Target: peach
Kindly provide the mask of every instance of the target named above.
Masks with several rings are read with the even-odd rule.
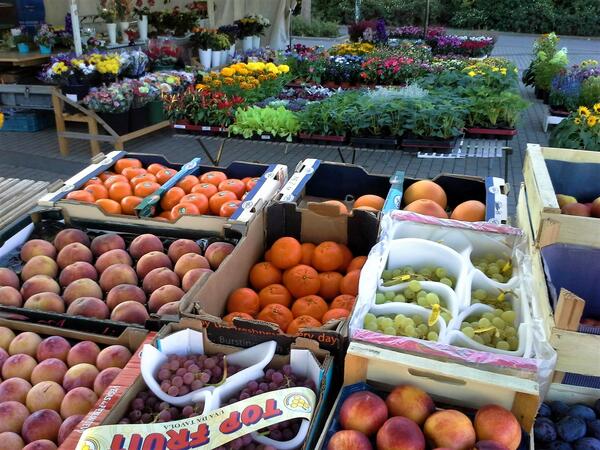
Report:
[[[32,372],[37,363],[32,356],[25,354],[17,354],[9,357],[2,366],[2,378],[5,379],[16,377],[29,381]]]
[[[146,295],[142,289],[137,286],[127,284],[123,284],[114,287],[109,291],[106,297],[106,303],[110,310],[113,310],[117,305],[126,301],[136,301],[143,305],[146,303]]]
[[[374,450],[368,438],[363,433],[352,430],[340,430],[331,436],[326,450]]]
[[[204,257],[200,255],[193,253],[189,253],[180,257],[175,266],[174,272],[181,278],[188,272],[193,269],[209,269],[210,267],[208,260]]]
[[[0,432],[4,432],[8,431],[17,433],[20,432],[24,421],[30,414],[30,410],[22,404],[16,401],[7,401],[0,404]]]
[[[457,450],[471,450],[476,442],[476,437],[474,429],[470,419],[464,414],[458,411],[449,409],[447,410],[437,411],[428,417],[424,424],[424,434],[433,447],[448,447]]]
[[[7,350],[9,346],[11,341],[13,340],[15,336],[14,332],[10,329],[6,327],[0,327],[0,348]]]
[[[179,277],[171,270],[167,268],[157,268],[148,273],[144,279],[142,287],[146,293],[150,294],[162,286],[169,285],[179,286],[180,282]]]
[[[32,412],[44,409],[51,409],[57,411],[59,410],[62,401],[65,395],[64,389],[57,383],[53,381],[43,381],[34,385],[27,395],[26,400],[27,409]]]
[[[134,323],[142,325],[149,319],[149,315],[144,305],[141,304],[135,301],[126,301],[116,306],[112,311],[110,319],[116,321],[120,321],[130,323]]]
[[[52,293],[40,293],[32,296],[24,303],[23,308],[45,311],[60,313],[65,313],[65,306],[64,302],[60,296],[56,294]]]
[[[67,363],[70,368],[74,366],[82,363],[95,364],[97,357],[100,352],[98,345],[91,341],[83,341],[74,345],[69,352],[67,358]]]
[[[197,281],[206,273],[214,273],[211,269],[198,268],[196,269],[192,269],[185,273],[182,280],[182,287],[185,292],[188,292]]]
[[[19,290],[20,285],[20,281],[18,276],[15,272],[10,269],[6,268],[0,268],[0,286],[9,286]]]
[[[506,446],[498,442],[490,440],[484,440],[476,443],[475,448],[477,450],[509,450]]]
[[[484,221],[486,209],[485,204],[479,201],[475,200],[468,200],[456,206],[452,212],[450,218],[456,220],[467,221],[471,222]]]
[[[24,440],[29,443],[39,440],[46,439],[52,441],[56,441],[62,420],[59,414],[55,411],[48,409],[43,409],[33,413],[24,421],[21,434]]]
[[[179,258],[185,254],[190,253],[201,254],[201,249],[199,245],[195,242],[189,239],[178,239],[172,243],[169,247],[168,251],[168,255],[174,264],[177,262]]]
[[[366,391],[361,391],[350,395],[343,403],[340,409],[339,418],[342,428],[361,432],[368,436],[374,435],[388,418],[388,411],[385,402],[376,394]]]
[[[56,447],[55,443],[50,440],[46,439],[41,439],[31,442],[24,447],[23,450],[57,450],[57,445]]]
[[[19,432],[4,432],[0,433],[0,442],[2,442],[3,448],[5,450],[22,450],[25,446],[24,442],[18,433],[22,430],[17,431]]]
[[[35,275],[46,275],[51,278],[55,278],[58,272],[58,266],[56,262],[52,259],[46,256],[40,255],[32,258],[24,265],[21,271],[21,277],[24,282]]]
[[[161,306],[156,312],[157,316],[172,315],[178,315],[179,313],[179,309],[180,301],[176,301],[168,303],[167,303]]]
[[[148,308],[150,312],[155,312],[159,310],[163,305],[177,301],[178,301],[186,294],[183,290],[176,286],[170,285],[165,285],[155,290],[150,296],[148,303]]]
[[[106,319],[109,317],[110,313],[108,306],[100,299],[92,297],[81,297],[72,302],[68,307],[66,313],[70,315],[101,319]]]
[[[116,286],[123,284],[137,285],[138,279],[135,271],[131,266],[124,264],[116,264],[105,269],[100,277],[99,283],[104,292],[107,292]]]
[[[171,269],[172,267],[171,259],[165,254],[161,252],[153,251],[143,255],[138,261],[136,265],[136,271],[139,278],[144,278],[148,273],[154,269],[164,267]]]
[[[98,399],[98,397],[94,391],[86,387],[77,387],[67,393],[64,398],[60,407],[60,413],[63,419],[77,415],[85,415],[92,409]]]
[[[408,385],[400,385],[391,391],[386,398],[386,404],[391,416],[400,416],[405,417],[413,421],[421,426],[425,421],[435,410],[434,402],[428,394],[422,390],[414,386]]]
[[[561,214],[590,217],[591,213],[591,208],[589,208],[585,204],[579,203],[569,203],[564,205],[561,209]]]
[[[64,420],[59,430],[57,442],[58,442],[58,446],[62,444],[81,421],[84,417],[83,413],[78,415],[73,415]]]
[[[52,278],[46,275],[35,275],[24,282],[21,288],[20,292],[23,299],[26,300],[32,296],[39,293],[49,292],[51,293],[60,294],[60,287],[58,283]]]
[[[10,356],[7,351],[2,348],[0,348],[0,372],[4,363],[9,357]]]
[[[113,381],[119,374],[122,369],[115,367],[110,367],[101,371],[96,378],[94,382],[93,389],[97,396],[101,397],[103,393]]]
[[[55,247],[49,242],[42,239],[32,239],[24,244],[20,252],[20,257],[25,263],[35,256],[47,256],[50,258],[55,259],[57,254]]]
[[[124,368],[127,363],[132,356],[131,352],[124,345],[111,345],[111,346],[104,348],[97,357],[96,366],[100,371],[112,367]]]
[[[60,336],[51,336],[41,341],[38,347],[36,355],[38,362],[51,358],[56,358],[62,361],[66,361],[68,353],[71,349],[71,346],[67,340]]]
[[[423,434],[418,425],[410,419],[403,417],[392,417],[386,421],[376,434],[377,450],[425,450],[425,439]]]
[[[235,248],[232,244],[224,242],[217,242],[209,245],[205,252],[205,256],[209,263],[211,269],[216,270],[223,261]]]
[[[404,191],[403,198],[403,202],[407,205],[417,200],[426,199],[434,201],[443,209],[445,209],[447,205],[447,197],[445,192],[441,186],[434,182],[429,180],[421,180],[412,184]]]
[[[404,210],[435,217],[448,219],[448,216],[445,211],[439,204],[432,200],[426,199],[419,199],[407,205]]]
[[[94,256],[97,257],[111,250],[118,249],[125,250],[126,246],[125,242],[121,236],[115,233],[108,233],[96,237],[92,240],[90,248]]]
[[[101,274],[109,267],[113,265],[120,264],[125,264],[129,266],[133,264],[131,257],[125,250],[119,249],[114,249],[102,254],[96,261],[95,266],[98,273]]]
[[[41,337],[37,334],[32,332],[22,332],[13,339],[9,346],[8,351],[9,355],[14,355],[22,353],[34,357],[36,356],[38,347],[42,341]]]
[[[82,297],[92,297],[102,299],[103,297],[103,293],[97,282],[88,278],[81,278],[73,282],[66,287],[63,293],[63,299],[68,306],[75,300]]]
[[[69,391],[77,387],[85,387],[92,388],[95,379],[99,372],[97,368],[94,365],[86,363],[82,363],[73,366],[68,369],[63,379],[63,386],[66,391]]]
[[[26,380],[18,377],[12,377],[4,380],[0,385],[0,404],[9,401],[14,401],[25,404],[27,394],[32,387],[30,383]]]
[[[52,381],[62,385],[64,376],[68,369],[67,365],[62,360],[55,358],[49,358],[42,361],[34,368],[30,376],[31,382],[34,386],[43,381]]]
[[[93,261],[93,257],[92,253],[90,249],[84,245],[80,243],[73,243],[64,247],[58,254],[56,261],[60,269],[63,269],[67,266],[73,263],[77,262],[82,261],[90,263]]]
[[[76,262],[62,269],[59,278],[59,282],[61,286],[66,287],[76,280],[81,279],[87,278],[96,281],[98,278],[96,270],[93,265],[87,262]]]
[[[479,409],[475,415],[474,424],[478,441],[488,440],[492,440],[502,444],[510,450],[516,450],[519,446],[522,436],[520,424],[512,413],[508,410],[498,405],[486,405]]]
[[[89,238],[86,233],[81,230],[77,229],[64,229],[55,236],[54,242],[54,246],[59,252],[66,246],[72,243],[76,243],[77,242],[89,247],[90,243]]]
[[[23,299],[20,292],[16,289],[12,287],[8,286],[2,286],[0,289],[0,305],[8,306],[21,307],[23,303]]]
[[[150,234],[144,234],[137,237],[130,243],[129,252],[133,258],[138,259],[142,257],[145,254],[153,251],[164,252],[164,247],[161,241],[157,236]]]

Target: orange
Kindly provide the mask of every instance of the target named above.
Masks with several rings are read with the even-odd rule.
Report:
[[[256,290],[260,290],[269,285],[274,284],[281,283],[282,279],[281,271],[270,262],[259,262],[252,267],[249,273],[249,281],[251,286]]]
[[[95,200],[108,198],[108,191],[106,187],[102,184],[91,184],[84,188],[84,190],[90,193],[91,193]]]
[[[333,205],[338,207],[340,216],[341,215],[346,215],[348,214],[348,210],[346,206],[343,202],[336,200],[328,200],[328,201],[321,202],[323,203]]]
[[[114,166],[114,169],[116,173],[122,173],[125,168],[142,168],[142,163],[138,159],[132,158],[124,158],[117,161]]]
[[[266,262],[272,262],[272,254],[270,249],[266,251],[264,255],[264,258]]]
[[[131,187],[128,182],[118,181],[113,183],[108,190],[110,199],[120,202],[124,198],[133,194]]]
[[[149,173],[145,173],[145,174],[138,175],[130,179],[130,184],[134,187],[138,184],[144,182],[157,182],[156,178],[153,174]]]
[[[347,272],[347,268],[352,260],[353,256],[352,252],[350,250],[346,245],[342,244],[338,244],[338,245],[342,251],[343,261],[339,269],[340,271]]]
[[[173,169],[165,168],[160,170],[155,174],[155,175],[157,179],[157,182],[162,185],[162,184],[166,183],[169,179],[176,175],[177,171]]]
[[[228,312],[242,312],[254,316],[259,312],[259,297],[256,292],[249,288],[238,288],[231,293],[228,298],[226,307]]]
[[[276,324],[280,327],[284,333],[294,318],[291,311],[286,307],[282,305],[276,304],[269,304],[264,307],[260,312],[257,317],[258,320],[260,320]]]
[[[182,202],[173,207],[170,213],[172,220],[176,220],[183,215],[199,215],[199,209],[195,204],[191,203],[184,203]]]
[[[218,191],[230,191],[236,194],[237,199],[241,199],[246,190],[245,184],[241,180],[237,179],[227,179],[218,184]]]
[[[245,182],[246,190],[248,192],[250,192],[255,186],[259,180],[260,178],[258,177],[254,177],[256,178],[251,178]]]
[[[353,203],[353,208],[364,207],[369,207],[374,209],[378,211],[382,210],[385,202],[385,199],[379,196],[367,194],[360,197]]]
[[[164,221],[162,222],[167,221],[171,220],[164,217],[158,216],[152,218],[153,220]]]
[[[110,192],[110,188],[114,183],[119,182],[125,182],[129,183],[128,179],[122,175],[112,175],[104,181],[104,185]]]
[[[137,176],[146,174],[147,172],[145,169],[141,168],[128,167],[123,170],[121,174],[130,180],[135,177]]]
[[[174,219],[173,218],[171,212],[172,211],[163,211],[156,217],[158,218],[170,221]]]
[[[284,272],[283,277],[283,283],[290,292],[296,299],[307,295],[318,294],[320,287],[320,280],[317,271],[310,266],[302,265],[297,265]]]
[[[304,315],[308,315],[320,321],[329,308],[327,304],[323,298],[317,295],[309,295],[297,299],[293,304],[291,310],[295,318],[296,317]]]
[[[147,167],[147,171],[151,174],[155,175],[161,170],[166,168],[162,165],[158,163],[152,163]]]
[[[100,199],[95,202],[96,206],[97,204],[105,213],[110,214],[121,214],[122,210],[120,204],[117,202],[113,200],[109,199]]]
[[[136,185],[134,189],[134,193],[136,196],[144,198],[154,193],[161,187],[160,184],[153,182],[145,181]]]
[[[240,312],[232,312],[223,317],[223,321],[231,325],[234,325],[233,320],[235,318],[239,318],[252,320],[253,318],[252,316],[246,313]]]
[[[84,184],[84,188],[90,185],[103,185],[103,181],[98,177],[92,177]]]
[[[192,175],[188,175],[184,177],[175,185],[178,187],[182,188],[185,192],[187,194],[191,193],[193,187],[200,183],[197,177]]]
[[[319,274],[320,284],[319,295],[325,299],[329,300],[339,295],[339,288],[343,275],[338,272],[332,272],[324,272]]]
[[[98,177],[103,183],[106,182],[107,179],[114,175],[115,175],[115,173],[111,171],[105,171],[98,175]]]
[[[171,187],[167,192],[163,194],[160,203],[161,208],[165,211],[170,211],[176,204],[180,203],[181,199],[185,196],[185,192],[182,188],[178,187]]]
[[[356,300],[356,297],[352,295],[341,294],[332,301],[330,305],[330,309],[346,309],[347,311],[351,311],[353,307]]]
[[[221,206],[219,214],[222,217],[229,217],[234,214],[237,210],[241,203],[241,200],[233,200],[225,203]]]
[[[213,195],[218,192],[218,190],[216,186],[212,184],[208,183],[200,183],[192,187],[191,193],[200,193],[206,195],[208,199],[209,198]]]
[[[200,214],[204,214],[208,213],[209,207],[209,202],[207,197],[203,194],[188,194],[181,198],[181,203],[192,203],[197,206]]]
[[[306,328],[317,328],[323,325],[322,323],[312,317],[307,315],[302,315],[304,316],[299,316],[292,321],[289,325],[286,331],[287,334],[291,334],[293,335],[298,334],[301,329]]]
[[[312,255],[316,247],[315,244],[309,243],[301,243],[302,258],[300,263],[306,265],[311,265],[312,263]]]
[[[344,259],[343,251],[339,245],[332,241],[325,241],[318,245],[315,249],[312,256],[312,266],[319,271],[334,271],[340,268],[343,263]]]
[[[222,191],[217,193],[210,197],[209,201],[209,205],[210,211],[213,215],[219,215],[221,206],[225,203],[232,200],[237,200],[236,196],[233,192],[227,191]]]
[[[360,275],[360,270],[354,270],[347,273],[342,280],[340,284],[340,292],[343,294],[354,295],[354,296],[358,295],[358,291]]]
[[[334,308],[336,309],[331,309],[324,314],[322,318],[322,321],[324,324],[331,320],[343,319],[344,318],[348,317],[350,312],[348,310],[341,308]]]
[[[208,183],[212,184],[217,187],[221,182],[227,179],[227,175],[223,172],[219,171],[210,171],[201,175],[199,178],[200,183]]]
[[[288,307],[292,304],[292,299],[291,295],[285,286],[278,284],[272,284],[267,286],[260,290],[259,295],[260,307],[263,308],[269,304],[279,304]]]
[[[86,190],[76,190],[68,193],[66,197],[67,199],[72,200],[83,202],[88,202],[92,203],[96,200],[93,195],[93,194]]]
[[[347,268],[347,272],[350,272],[354,270],[361,270],[367,260],[367,256],[358,256],[354,258],[353,258]]]
[[[123,214],[135,215],[135,207],[141,203],[143,199],[137,196],[127,196],[122,199],[120,203]]]
[[[300,243],[294,237],[281,237],[275,241],[271,247],[271,256],[273,264],[280,269],[287,269],[299,264],[302,259],[302,248]]]

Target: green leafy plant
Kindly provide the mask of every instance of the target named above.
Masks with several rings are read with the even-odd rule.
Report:
[[[470,98],[469,113],[466,120],[467,126],[472,127],[495,128],[514,128],[523,110],[527,108],[528,104],[518,93],[509,91],[504,91],[497,93],[481,90],[478,94]]]
[[[300,123],[295,113],[280,106],[276,108],[267,107],[263,108],[253,106],[245,110],[240,109],[236,112],[234,124],[229,127],[230,134],[241,135],[245,138],[250,138],[257,135],[269,134],[274,137],[279,138],[285,138],[287,142],[291,142],[293,137],[297,134],[300,129]]]
[[[312,19],[310,22],[300,16],[293,16],[291,25],[292,35],[297,36],[334,38],[340,35],[338,22],[333,21],[325,21],[317,19]]]
[[[591,109],[584,107],[579,107],[577,112],[575,112],[558,124],[552,131],[549,142],[552,147],[600,151],[600,103],[596,103]]]
[[[405,129],[413,135],[419,137],[449,139],[460,135],[465,125],[465,120],[468,112],[467,101],[463,99],[454,98],[453,96],[443,96],[430,96],[423,99],[417,99],[406,102],[406,106],[409,111],[406,118]]]
[[[600,102],[600,79],[599,75],[594,77],[591,77],[583,81],[581,85],[581,90],[579,100],[579,105],[590,106]]]
[[[551,58],[548,58],[542,54],[538,62],[534,67],[534,78],[536,86],[549,92],[553,78],[568,67],[568,57],[565,49],[556,52]]]
[[[320,102],[311,103],[301,112],[298,115],[302,131],[309,134],[320,135],[333,135],[342,136],[346,134],[347,119],[346,112],[353,105],[357,103],[360,93],[356,91],[347,91],[342,93],[338,93]]]
[[[214,50],[219,51],[228,50],[231,45],[229,38],[226,34],[219,33],[215,33],[212,37],[210,44],[210,47]]]

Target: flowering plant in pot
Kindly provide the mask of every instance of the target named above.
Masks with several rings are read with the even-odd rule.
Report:
[[[152,39],[148,45],[147,55],[155,70],[164,70],[173,68],[178,62],[180,55],[180,48],[170,41],[160,41]]]
[[[235,109],[245,101],[239,96],[229,96],[222,92],[217,92],[205,89],[198,90],[194,87],[190,86],[187,90],[178,95],[165,96],[165,110],[168,118],[174,122],[187,122],[196,125],[212,126],[227,128],[233,121]]]
[[[123,85],[127,84],[129,89],[131,90],[132,102],[130,112],[130,130],[133,131],[146,127],[149,123],[149,110],[148,105],[159,97],[160,93],[159,89],[153,84],[137,80],[130,80],[127,82],[123,82]]]
[[[554,147],[576,149],[595,151],[600,151],[600,103],[596,103],[590,108],[583,106],[579,107],[577,111],[573,113],[562,121],[552,130],[549,142],[550,146]]]
[[[105,121],[117,134],[122,135],[129,132],[129,109],[131,108],[133,97],[132,91],[129,86],[116,83],[106,87],[92,89],[83,101],[88,108],[97,113],[99,117]]]
[[[224,25],[218,28],[217,31],[218,33],[226,35],[229,41],[230,46],[235,45],[236,40],[240,38],[240,30],[238,25],[234,23],[229,25]]]
[[[29,52],[29,47],[32,41],[31,37],[24,28],[19,28],[11,30],[13,36],[12,36],[14,44],[17,46],[19,53],[25,53]]]
[[[47,54],[51,52],[52,48],[56,42],[56,34],[51,26],[47,24],[42,24],[36,33],[34,37],[34,41],[40,48],[40,52]]]
[[[393,56],[385,58],[376,57],[365,60],[362,64],[363,71],[360,74],[361,79],[370,84],[391,85],[397,85],[404,84],[412,80],[431,72],[431,66],[425,62],[415,61],[413,58],[400,56]]]

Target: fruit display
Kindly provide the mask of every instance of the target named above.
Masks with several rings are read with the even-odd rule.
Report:
[[[497,349],[516,351],[519,346],[519,340],[515,326],[516,314],[514,310],[508,310],[496,309],[492,312],[488,312],[470,315],[461,324],[460,330],[464,335],[478,343]]]
[[[354,210],[362,210],[377,213],[382,210],[385,202],[385,198],[372,194],[361,195],[352,202],[345,202],[338,200],[325,200],[318,203],[332,205],[338,207],[340,214],[350,214]]]
[[[587,217],[593,217],[597,218],[600,217],[600,196],[591,202],[581,203],[574,196],[562,194],[556,194],[556,198],[562,214]]]
[[[330,241],[321,242],[316,245],[308,242],[301,243],[293,237],[281,237],[265,252],[265,260],[257,263],[251,268],[248,281],[249,287],[238,288],[231,293],[227,299],[225,321],[231,323],[236,318],[256,319],[276,324],[285,333],[296,334],[303,328],[317,328],[331,321],[342,319],[349,316],[358,292],[358,285],[361,269],[366,260],[364,256],[354,256],[346,245]]]
[[[334,418],[331,428],[327,431],[328,441],[324,450],[423,450],[427,449],[482,450],[518,450],[522,439],[522,432],[520,424],[512,413],[501,406],[492,404],[483,406],[476,411],[466,411],[453,409],[437,408],[431,397],[424,391],[414,386],[406,384],[397,386],[388,393],[379,393],[364,385],[353,385],[343,389],[334,413]]]
[[[559,400],[542,403],[538,411],[533,431],[536,449],[547,450],[600,450],[600,398],[593,405],[579,404],[568,404]]]
[[[3,450],[40,449],[56,449],[94,406],[105,390],[119,374],[132,356],[131,350],[122,345],[112,345],[102,348],[91,340],[71,341],[59,336],[44,337],[32,332],[23,332],[16,334],[9,328],[0,327],[0,369],[3,380],[0,384],[0,446]]]
[[[66,228],[56,233],[28,240],[9,255],[7,267],[0,268],[0,305],[99,319],[104,319],[142,325],[153,314],[162,315],[177,314],[179,301],[200,277],[217,269],[221,262],[234,248],[233,244],[212,239],[206,240],[176,239],[160,237],[153,234],[134,235],[127,233],[103,232],[88,232],[74,228]]]

